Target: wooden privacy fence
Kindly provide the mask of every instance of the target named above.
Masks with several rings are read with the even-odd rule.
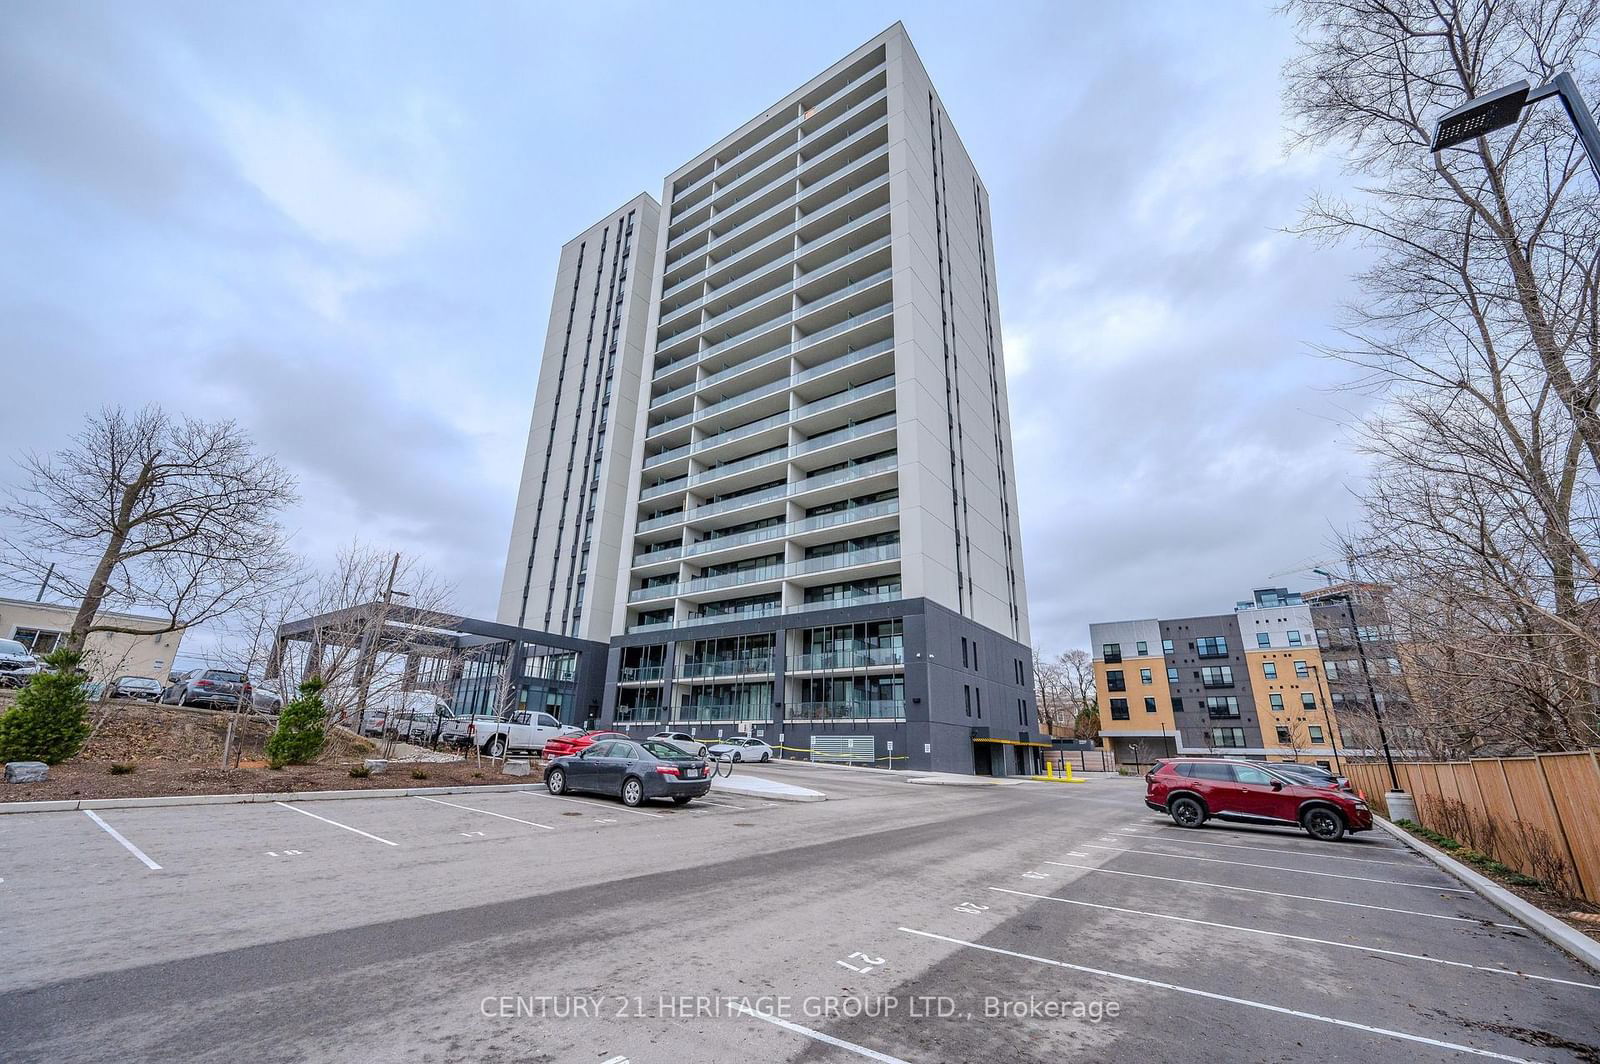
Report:
[[[1600,903],[1600,750],[1496,759],[1475,759],[1463,762],[1397,762],[1395,766],[1402,788],[1414,797],[1422,824],[1577,897]],[[1349,778],[1376,808],[1388,813],[1382,797],[1390,787],[1387,765],[1379,762],[1347,765]]]

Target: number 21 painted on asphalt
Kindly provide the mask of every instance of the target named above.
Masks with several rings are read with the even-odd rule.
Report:
[[[990,906],[982,905],[968,901],[966,901],[955,907],[954,911],[965,914],[976,915],[989,910]]]
[[[872,957],[865,953],[857,951],[850,954],[848,959],[836,960],[837,964],[862,974],[866,974],[885,964],[885,959],[880,957]],[[849,962],[853,960],[859,960],[863,963],[860,967]]]

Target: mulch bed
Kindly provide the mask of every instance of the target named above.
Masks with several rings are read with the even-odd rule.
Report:
[[[471,786],[538,781],[538,777],[502,776],[497,763],[475,761],[410,763],[392,761],[386,774],[363,778],[350,776],[350,768],[375,755],[375,744],[341,728],[332,728],[323,754],[317,763],[274,770],[265,767],[263,748],[273,726],[257,718],[133,702],[116,702],[92,706],[89,714],[94,733],[78,756],[50,768],[50,778],[41,784],[0,784],[0,803],[78,799],[213,794],[270,793],[448,786]],[[242,757],[241,768],[220,768],[229,718],[235,726],[235,745]],[[113,766],[131,766],[131,771],[113,772]]]
[[[470,786],[538,782],[538,776],[514,777],[501,775],[497,766],[485,761],[481,767],[474,762],[412,764],[392,762],[385,774],[360,778],[349,776],[350,764],[326,763],[272,770],[263,766],[226,769],[162,761],[134,762],[134,771],[113,775],[110,762],[77,759],[52,767],[47,782],[32,784],[0,784],[0,802],[17,802],[98,798],[247,793],[270,793],[448,786]]]

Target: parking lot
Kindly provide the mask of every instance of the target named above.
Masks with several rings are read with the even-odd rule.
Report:
[[[917,787],[885,774],[777,764],[755,773],[829,792],[827,803],[783,804],[713,793],[706,803],[629,810],[612,801],[515,792],[249,805],[191,806],[0,816],[0,899],[7,927],[0,1005],[7,1060],[280,1060],[735,1061],[765,1059],[919,1061],[1104,1059],[1405,1060],[1600,1060],[1600,976],[1566,957],[1379,831],[1331,846],[1292,832],[1224,826],[1184,832],[1142,807],[1139,781],[1104,779],[1082,786]]]

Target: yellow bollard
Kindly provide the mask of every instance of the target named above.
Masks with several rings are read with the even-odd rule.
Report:
[[[1053,762],[1048,760],[1046,762],[1046,779],[1054,780]]]
[[[1074,777],[1070,763],[1063,761],[1063,765],[1064,771],[1063,780],[1067,782],[1078,782]]]

